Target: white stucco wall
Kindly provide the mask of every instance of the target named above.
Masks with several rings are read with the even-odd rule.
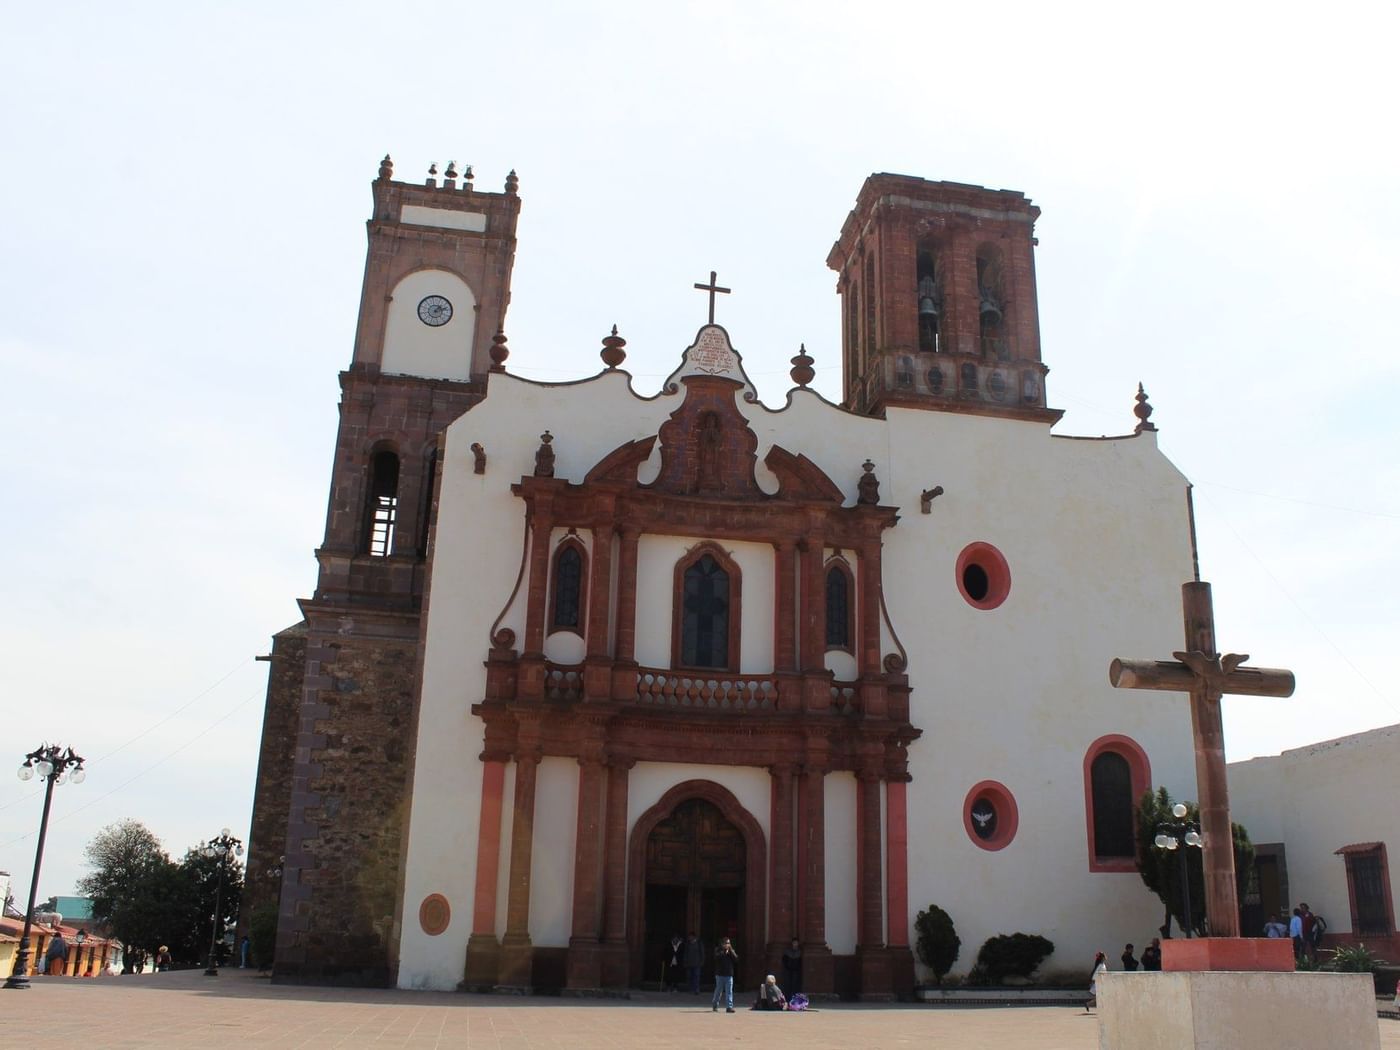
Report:
[[[1228,765],[1232,818],[1244,826],[1255,843],[1284,843],[1291,908],[1304,901],[1327,920],[1331,933],[1351,932],[1352,924],[1344,858],[1334,853],[1343,846],[1364,842],[1385,842],[1389,863],[1392,901],[1400,901],[1400,813],[1394,801],[1400,798],[1400,724]]]
[[[387,316],[381,368],[384,373],[459,380],[470,380],[471,355],[476,319],[476,299],[470,287],[456,275],[443,270],[427,269],[413,272],[402,279],[393,290]],[[452,304],[452,318],[444,325],[432,327],[419,320],[417,309],[422,300],[429,295],[442,295]]]
[[[966,970],[986,937],[1018,930],[1046,935],[1058,946],[1046,968],[1084,969],[1095,948],[1146,940],[1160,921],[1160,906],[1135,874],[1089,872],[1083,774],[1085,752],[1098,737],[1117,732],[1135,739],[1151,758],[1152,780],[1187,798],[1194,794],[1193,753],[1185,697],[1112,690],[1106,676],[1112,657],[1165,657],[1181,637],[1180,584],[1192,577],[1185,481],[1157,449],[1155,434],[1099,442],[1057,439],[1042,424],[952,413],[891,409],[885,421],[842,412],[804,389],[778,409],[738,402],[757,436],[760,463],[774,442],[812,458],[854,502],[863,459],[874,461],[884,504],[900,507],[900,523],[885,534],[884,589],[892,624],[909,655],[913,724],[924,732],[909,750],[909,915],[934,902],[952,914],[965,947],[955,970]],[[611,371],[581,384],[548,386],[492,375],[488,397],[449,428],[432,576],[401,950],[400,984],[452,988],[461,975],[470,917],[480,773],[480,729],[467,708],[481,699],[491,623],[506,605],[520,565],[524,509],[508,487],[531,470],[539,433],[547,427],[555,434],[556,476],[580,483],[588,469],[623,442],[652,435],[680,403],[681,393],[643,400],[631,393],[625,373]],[[537,944],[566,944],[577,765],[562,759],[570,773],[542,774],[537,813],[560,826],[537,824],[531,933]],[[827,778],[828,935],[833,951],[855,947],[855,780],[843,772]],[[702,537],[645,536],[640,543],[637,656],[643,665],[667,666],[671,655],[671,586],[676,559]],[[773,553],[770,545],[721,541],[743,569],[742,668],[748,674],[772,670]],[[641,763],[632,772],[628,826],[670,786],[697,774],[730,787],[767,832],[769,776],[762,770]],[[1018,801],[1020,831],[1006,848],[992,853],[973,845],[963,827],[963,798],[982,779],[1002,782]],[[1008,600],[994,611],[975,610],[962,598],[953,575],[958,553],[975,540],[993,544],[1007,557],[1012,581]],[[417,904],[427,892],[444,892],[453,906],[453,924],[440,938],[426,938],[416,924]],[[503,930],[510,819],[507,787],[496,928]],[[502,621],[523,638],[524,597],[518,597]],[[927,516],[919,513],[919,493],[937,483],[946,489]],[[472,442],[487,449],[487,474],[472,474]],[[444,841],[465,852],[449,859]]]

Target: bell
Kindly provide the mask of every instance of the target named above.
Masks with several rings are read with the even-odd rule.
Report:
[[[996,302],[988,297],[983,297],[980,302],[979,317],[983,325],[999,325],[1003,318],[1002,311]]]
[[[932,296],[921,296],[919,300],[919,314],[920,318],[937,318],[940,314],[939,304]]]

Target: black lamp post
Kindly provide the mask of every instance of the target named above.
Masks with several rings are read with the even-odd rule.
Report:
[[[1186,939],[1192,937],[1192,926],[1187,853],[1188,847],[1202,848],[1203,842],[1197,822],[1185,820],[1188,810],[1184,804],[1178,803],[1172,809],[1174,820],[1159,824],[1153,844],[1160,849],[1178,852],[1180,859],[1180,875],[1183,899],[1183,926]]]
[[[30,985],[28,974],[32,921],[54,786],[64,784],[70,779],[76,784],[85,780],[84,759],[69,748],[45,744],[26,755],[18,771],[19,780],[28,781],[37,775],[45,781],[45,793],[34,867],[22,936],[12,973],[3,987],[13,989],[27,989]]]
[[[216,962],[216,948],[221,922],[221,910],[222,888],[225,872],[231,857],[243,855],[243,846],[240,840],[232,836],[229,828],[225,827],[218,838],[211,840],[203,849],[204,857],[217,858],[218,866],[215,907],[211,925],[211,943],[205,976],[215,977],[219,976]]]

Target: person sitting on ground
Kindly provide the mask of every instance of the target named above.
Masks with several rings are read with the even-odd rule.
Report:
[[[1288,936],[1288,927],[1281,920],[1279,914],[1276,912],[1271,915],[1269,920],[1264,927],[1264,936],[1271,939],[1281,939]]]
[[[756,1001],[752,1009],[759,1010],[785,1010],[787,1005],[786,999],[781,988],[777,985],[775,975],[769,974],[762,985],[760,985]]]

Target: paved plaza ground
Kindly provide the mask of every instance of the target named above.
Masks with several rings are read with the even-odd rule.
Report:
[[[198,970],[134,977],[36,978],[28,992],[0,991],[0,1048],[41,1045],[178,1050],[350,1047],[497,1050],[667,1050],[749,1046],[772,1050],[831,1050],[853,1048],[948,1048],[952,1050],[1096,1050],[1099,1023],[1080,1009],[1065,1007],[951,1009],[901,1005],[879,1006],[838,1005],[805,1014],[712,1013],[706,997],[649,995],[638,999],[590,1001],[276,986],[236,968],[209,979]],[[1383,1050],[1400,1050],[1400,1021],[1381,1020]]]

